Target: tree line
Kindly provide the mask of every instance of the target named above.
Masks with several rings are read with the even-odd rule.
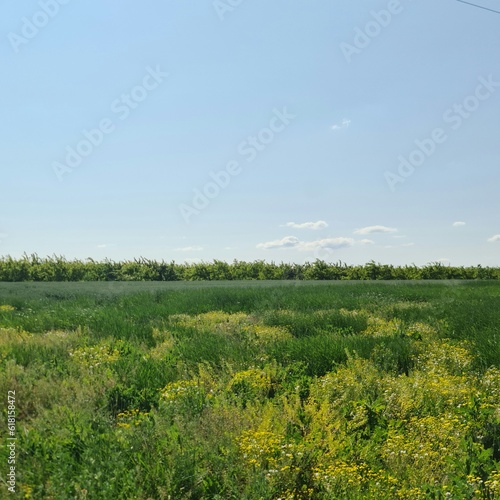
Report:
[[[36,254],[29,255],[25,254],[17,259],[10,256],[0,257],[0,281],[9,282],[31,281],[35,282],[92,281],[192,281],[203,280],[207,281],[222,280],[415,280],[438,279],[500,279],[500,268],[496,267],[468,266],[470,267],[444,265],[438,262],[419,267],[415,265],[396,266],[372,262],[362,265],[348,265],[340,261],[335,263],[318,260],[302,264],[269,262],[262,260],[248,262],[235,260],[231,263],[218,260],[196,263],[181,263],[150,260],[142,257],[131,260],[117,262],[107,259],[99,261],[89,258],[85,260],[68,260],[61,256],[40,257]]]

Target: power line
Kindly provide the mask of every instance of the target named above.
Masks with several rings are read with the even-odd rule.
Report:
[[[498,11],[482,6],[472,3],[468,2],[464,0],[456,0],[459,2],[473,6],[485,10],[495,13],[500,14],[500,11]]]

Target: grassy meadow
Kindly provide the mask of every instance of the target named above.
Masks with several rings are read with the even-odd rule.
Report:
[[[16,494],[9,494],[5,482],[9,449],[0,447],[0,498],[62,499],[281,500],[312,499],[500,499],[500,285],[499,281],[400,281],[168,282],[0,283],[0,393],[3,397],[1,435],[3,444],[7,435],[7,393],[16,391]]]

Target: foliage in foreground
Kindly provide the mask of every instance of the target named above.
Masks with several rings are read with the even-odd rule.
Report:
[[[235,290],[207,290],[203,304],[197,292],[111,297],[0,301],[0,391],[16,390],[18,402],[19,497],[65,499],[291,499],[493,499],[500,497],[500,359],[487,357],[495,345],[482,346],[488,338],[498,343],[498,286],[463,285],[451,291],[435,285],[389,288],[359,284],[353,293],[331,288]],[[49,319],[66,313],[65,328],[50,327]],[[0,460],[6,464],[6,452],[2,447]]]
[[[25,255],[19,259],[6,256],[0,258],[0,281],[12,282],[33,281],[172,281],[223,280],[410,280],[433,279],[500,279],[500,268],[484,267],[458,267],[446,266],[440,263],[432,263],[422,267],[385,265],[371,262],[361,266],[351,266],[341,262],[330,263],[320,260],[303,264],[276,263],[263,261],[245,262],[236,260],[231,263],[220,261],[181,264],[173,262],[157,261],[141,258],[131,261],[115,262],[111,260],[96,261],[92,259],[67,261],[63,256],[40,258],[37,254]]]

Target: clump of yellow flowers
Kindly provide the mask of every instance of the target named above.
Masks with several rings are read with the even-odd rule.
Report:
[[[138,409],[132,409],[119,413],[116,418],[117,423],[116,424],[118,427],[127,429],[133,426],[138,426],[149,416],[149,412],[142,412]]]
[[[119,350],[110,348],[108,345],[96,345],[98,346],[83,347],[70,351],[69,356],[78,364],[91,369],[104,364],[112,363],[118,360],[120,356]]]

